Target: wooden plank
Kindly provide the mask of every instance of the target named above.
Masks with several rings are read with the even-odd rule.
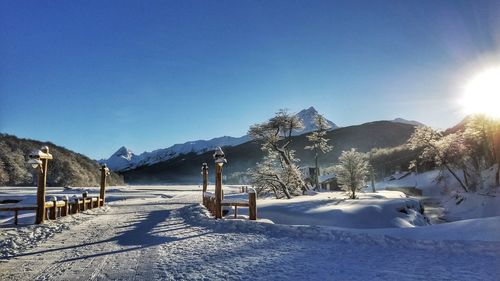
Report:
[[[0,211],[13,211],[30,210],[37,210],[37,207],[35,206],[17,206],[19,207],[14,206],[10,206],[8,207],[0,207]]]
[[[249,203],[237,202],[224,202],[220,204],[222,205],[220,206],[234,206],[245,207],[249,207],[250,205]]]

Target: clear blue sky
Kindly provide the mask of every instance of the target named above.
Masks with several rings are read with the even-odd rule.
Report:
[[[484,64],[500,61],[500,1],[191,1],[4,1],[0,1],[0,131],[23,137],[50,141],[95,158],[107,157],[123,144],[137,152],[167,147],[175,143],[226,135],[239,136],[245,134],[250,124],[266,120],[278,109],[286,107],[295,112],[312,105],[329,119],[342,126],[398,117],[417,120],[438,128],[450,127],[464,116],[456,101],[466,79]]]

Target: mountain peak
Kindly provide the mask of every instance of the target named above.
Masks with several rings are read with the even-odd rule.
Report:
[[[412,120],[408,120],[403,118],[396,118],[390,122],[399,123],[407,124],[417,126],[424,126],[424,124],[420,122]]]
[[[319,114],[317,110],[312,106],[309,107],[309,108],[301,110],[300,112],[295,115],[300,119],[304,126],[304,128],[300,130],[295,130],[295,131],[294,135],[298,135],[314,131],[316,129],[315,118],[316,115]],[[327,119],[327,123],[330,125],[331,129],[335,129],[339,127],[334,123]]]
[[[133,152],[131,150],[124,146],[120,147],[113,155],[116,156],[128,156],[129,154],[133,154]]]

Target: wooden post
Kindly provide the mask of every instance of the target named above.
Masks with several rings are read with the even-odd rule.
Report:
[[[202,166],[203,185],[203,192],[204,194],[207,190],[208,186],[208,167],[207,163],[203,163]]]
[[[256,198],[256,194],[255,190],[251,189],[250,190],[248,194],[249,196],[249,219],[251,220],[255,220],[257,219],[257,215]]]
[[[69,205],[68,198],[66,195],[63,199],[64,203],[64,205],[61,209],[61,217],[67,216],[68,215]]]
[[[215,218],[222,218],[222,209],[221,205],[222,201],[222,167],[223,166],[218,163],[216,164],[215,191],[215,199],[216,209]]]
[[[74,202],[72,204],[71,213],[74,214],[78,213],[79,205],[79,201],[77,197]]]
[[[37,164],[38,162],[38,169],[37,192],[37,205],[35,221],[36,224],[40,224],[44,222],[46,214],[45,202],[46,184],[47,175],[48,167],[48,160],[52,159],[52,156],[49,152],[49,147],[45,146],[40,150],[32,152],[29,156],[30,160],[28,163],[33,164],[31,161],[35,161],[34,163]]]
[[[42,167],[39,168],[38,175],[37,198],[37,208],[35,224],[40,224],[44,222],[46,209],[45,211],[46,182],[47,169],[48,159],[42,159]]]
[[[106,165],[107,164],[103,164],[101,167],[101,173],[100,190],[100,194],[99,199],[97,205],[101,207],[104,206],[105,200],[106,179],[106,178],[109,173],[109,170]]]
[[[81,211],[85,211],[87,208],[86,204],[87,202],[87,194],[85,191],[82,195],[83,199],[82,197],[82,207]]]
[[[18,223],[18,210],[13,211],[15,212],[14,220],[14,224],[17,225]]]
[[[57,199],[55,196],[52,201],[53,203],[53,205],[50,210],[50,219],[52,220],[56,220],[57,216]]]

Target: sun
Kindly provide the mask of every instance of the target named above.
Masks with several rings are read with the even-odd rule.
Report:
[[[500,67],[492,67],[481,72],[470,80],[466,85],[462,102],[464,109],[467,114],[485,114],[492,117],[500,118]]]

